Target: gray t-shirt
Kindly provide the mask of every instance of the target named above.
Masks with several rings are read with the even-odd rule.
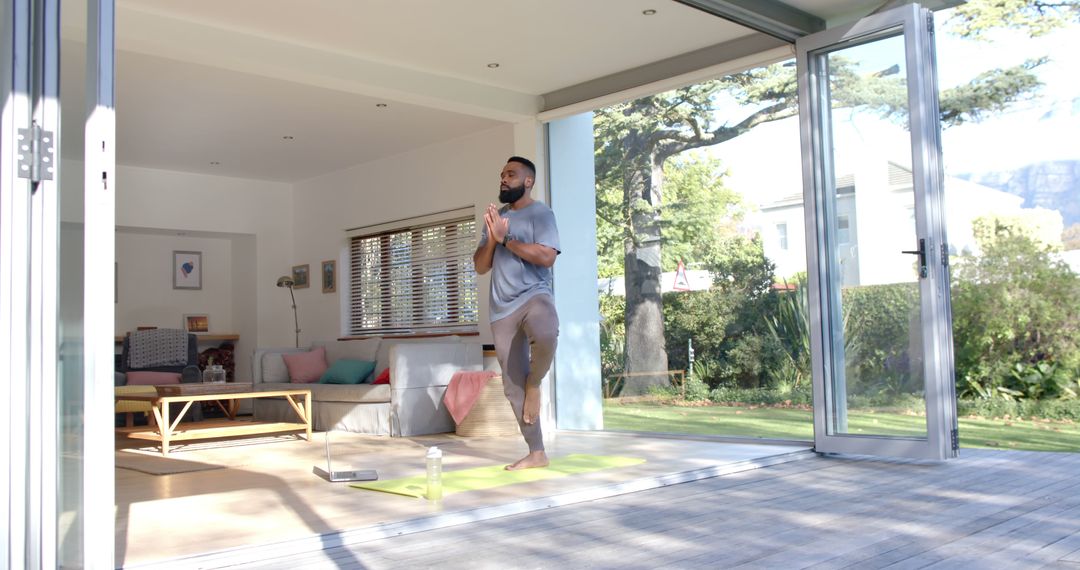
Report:
[[[515,255],[502,245],[496,245],[492,265],[489,313],[492,322],[508,316],[529,299],[539,294],[552,295],[552,270],[528,262]],[[560,251],[558,232],[553,211],[541,202],[535,201],[520,210],[513,210],[506,206],[500,209],[500,216],[509,220],[509,232],[516,241],[541,244]],[[482,225],[481,247],[487,243],[488,237],[486,225]]]

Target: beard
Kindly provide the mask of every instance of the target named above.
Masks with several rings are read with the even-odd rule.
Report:
[[[519,200],[525,193],[525,187],[523,184],[517,187],[500,187],[499,198],[500,203],[511,204]]]

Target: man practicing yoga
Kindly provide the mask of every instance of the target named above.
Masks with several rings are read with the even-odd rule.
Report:
[[[492,271],[490,291],[490,320],[498,360],[502,370],[504,392],[511,404],[530,453],[505,468],[513,470],[548,466],[540,423],[540,385],[553,360],[558,334],[558,319],[552,297],[552,267],[559,252],[558,233],[553,212],[545,204],[532,200],[530,193],[535,181],[535,166],[530,160],[515,156],[510,158],[501,173],[499,200],[504,206],[489,205],[484,216],[485,227],[474,257],[474,264],[479,275]]]

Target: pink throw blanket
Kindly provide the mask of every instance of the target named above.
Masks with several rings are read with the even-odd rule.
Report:
[[[489,379],[497,375],[495,371],[477,371],[475,372],[456,372],[452,377],[444,395],[443,400],[456,424],[460,424],[466,417],[479,396],[481,391]]]

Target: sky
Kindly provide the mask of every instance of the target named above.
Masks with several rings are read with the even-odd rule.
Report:
[[[979,73],[990,69],[1018,64],[1029,58],[1051,55],[1051,61],[1037,69],[1043,85],[1034,100],[1014,104],[1006,111],[977,122],[943,129],[942,140],[946,175],[956,176],[989,171],[1011,170],[1043,160],[1080,160],[1080,147],[1076,133],[1080,133],[1080,23],[1039,38],[1028,38],[1016,31],[998,31],[987,42],[962,39],[944,32],[937,34],[939,82],[944,89],[967,81]],[[749,198],[760,205],[801,191],[801,153],[797,120],[789,119],[761,125],[745,135],[703,151],[721,159],[729,168],[728,184],[735,189],[753,188],[758,194]],[[894,125],[862,113],[838,131],[849,137],[864,137],[879,145],[886,140],[891,147],[903,141],[903,132]],[[747,112],[733,107],[727,102],[721,105],[721,112],[731,113],[731,122],[738,122]]]
[[[1080,131],[1080,25],[1074,25],[1040,38],[1028,38],[1016,31],[1002,30],[993,34],[991,42],[978,42],[961,39],[946,33],[938,35],[939,80],[943,88],[951,87],[982,71],[1021,63],[1028,58],[1050,55],[1052,60],[1038,69],[1038,75],[1044,84],[1035,101],[1018,103],[1008,110],[980,123],[945,129],[942,133],[947,173],[967,173],[985,170],[990,163],[998,170],[1010,170],[1035,162],[1046,160],[1080,159],[1080,145],[1076,141],[1076,133]]]

